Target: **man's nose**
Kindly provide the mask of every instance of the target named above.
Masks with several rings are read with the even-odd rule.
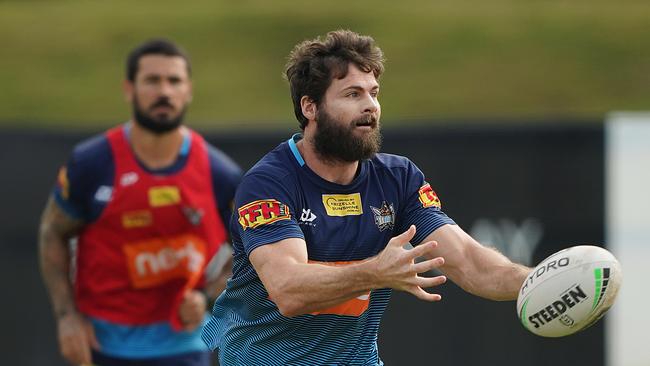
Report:
[[[373,114],[377,112],[379,109],[379,100],[370,94],[366,94],[366,96],[364,100],[364,113],[369,113]]]
[[[172,92],[172,88],[173,88],[170,82],[164,80],[160,82],[159,87],[159,92],[161,96],[170,96]]]

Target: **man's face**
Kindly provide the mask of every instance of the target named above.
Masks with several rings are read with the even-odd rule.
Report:
[[[380,105],[378,101],[379,85],[372,72],[365,73],[354,64],[349,64],[346,78],[333,80],[324,97],[318,109],[316,117],[316,132],[314,136],[314,146],[319,155],[326,160],[352,162],[371,158],[374,154],[378,152],[381,146],[380,119]]]
[[[133,82],[126,81],[126,89],[127,99],[132,103],[135,122],[153,132],[160,134],[173,130],[181,124],[186,110],[192,96],[192,86],[189,77],[186,62],[182,57],[176,56],[154,55],[145,55],[139,59],[139,67]]]

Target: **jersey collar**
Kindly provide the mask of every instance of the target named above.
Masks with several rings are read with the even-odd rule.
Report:
[[[342,185],[327,181],[311,170],[306,164],[297,146],[297,142],[301,140],[303,137],[301,133],[296,133],[287,140],[287,143],[294,158],[298,164],[314,182],[330,190],[343,191],[355,189],[364,181],[367,174],[367,167],[368,161],[359,161],[359,172],[352,182],[347,185]]]
[[[293,154],[294,157],[300,166],[302,167],[306,164],[298,149],[296,143],[303,138],[301,133],[296,133],[287,141],[289,145],[290,149]]]

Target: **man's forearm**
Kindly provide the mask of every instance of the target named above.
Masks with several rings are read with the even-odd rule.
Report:
[[[74,302],[72,286],[69,273],[69,251],[66,244],[61,239],[56,237],[50,233],[41,233],[39,244],[39,258],[41,273],[50,297],[55,315],[59,317],[76,309]]]
[[[51,299],[54,313],[58,318],[76,309],[70,276],[70,256],[68,242],[79,231],[83,224],[81,220],[73,219],[60,209],[53,198],[50,198],[43,213],[39,229],[39,261],[41,274]]]
[[[506,257],[495,249],[483,246],[456,225],[444,225],[428,236],[426,240],[434,240],[440,243],[439,247],[434,254],[445,258],[445,265],[440,268],[450,279],[466,291],[472,294],[493,300],[513,300],[517,298],[518,291],[530,269],[526,267],[512,262]]]
[[[445,276],[421,277],[417,273],[423,273],[439,267],[445,262],[440,257],[418,263],[413,262],[416,258],[431,252],[437,245],[432,242],[423,244],[411,250],[403,249],[404,245],[414,237],[416,230],[415,226],[411,226],[408,230],[392,238],[383,250],[375,256],[358,262],[343,264],[324,264],[308,261],[304,240],[292,238],[256,248],[249,257],[269,294],[270,298],[275,302],[282,314],[292,316],[313,312],[331,307],[357,297],[364,301],[371,290],[381,288],[389,288],[408,292],[426,301],[440,301],[440,295],[428,293],[423,289],[440,285],[446,281]]]
[[[315,263],[304,264],[300,263],[293,264],[282,270],[287,272],[284,280],[275,288],[269,290],[272,300],[276,303],[283,314],[289,316],[304,314],[334,306],[356,297],[368,294],[370,290],[377,286],[374,279],[370,260],[358,263],[334,266]],[[272,294],[281,294],[276,297]]]
[[[472,285],[470,292],[474,294],[491,300],[504,301],[516,299],[520,288],[527,275],[531,269],[525,266],[512,262],[506,257],[495,249],[483,247],[473,255],[473,260],[476,264],[476,272],[471,278]]]

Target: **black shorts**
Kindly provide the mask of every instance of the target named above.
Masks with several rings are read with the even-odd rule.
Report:
[[[95,351],[93,351],[92,356],[93,364],[96,366],[211,366],[211,353],[207,351],[203,352],[194,352],[158,358],[140,359],[127,359],[108,356]]]

